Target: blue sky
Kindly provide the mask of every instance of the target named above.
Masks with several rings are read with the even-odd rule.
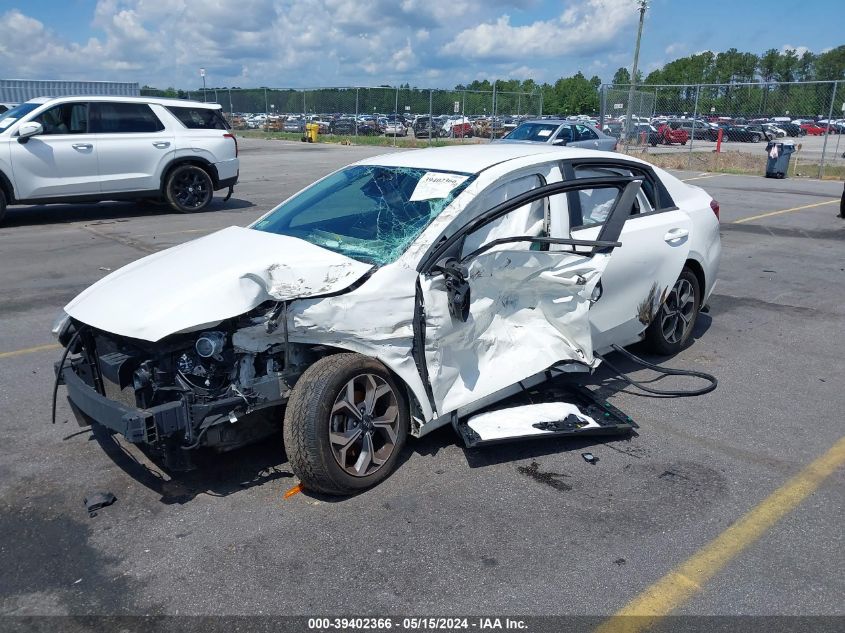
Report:
[[[17,78],[129,80],[164,87],[194,88],[201,83],[197,69],[206,67],[210,86],[249,86],[300,87],[410,83],[417,86],[447,87],[481,78],[529,78],[547,82],[580,70],[608,81],[618,67],[631,65],[637,16],[633,0],[215,0],[0,0],[0,19],[5,28],[0,40],[0,77]],[[759,53],[769,48],[821,51],[845,43],[845,33],[838,19],[804,19],[800,15],[831,16],[841,13],[841,5],[833,0],[816,0],[806,13],[787,0],[707,0],[651,0],[645,27],[640,66],[646,73],[672,59],[704,50],[721,51],[731,47]]]

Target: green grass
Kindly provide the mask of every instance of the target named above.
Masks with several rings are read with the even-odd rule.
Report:
[[[409,148],[438,147],[458,144],[462,144],[461,139],[432,139],[430,144],[427,138],[420,139],[401,137],[368,136],[318,135],[318,142],[321,143],[368,146],[397,147]],[[290,132],[267,132],[259,130],[236,130],[237,137],[276,140],[301,141],[302,134]],[[479,139],[469,138],[463,140],[463,144],[479,143]]]
[[[692,170],[740,175],[765,175],[766,156],[737,151],[711,152],[699,152],[676,154],[643,153],[635,150],[628,153],[632,156],[643,159],[665,169],[684,170]],[[819,162],[803,162],[799,153],[793,154],[787,177],[819,178]],[[845,165],[825,163],[823,180],[842,180],[845,176]]]

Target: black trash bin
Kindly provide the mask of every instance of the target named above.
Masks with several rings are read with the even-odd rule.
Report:
[[[770,178],[785,178],[789,167],[790,157],[795,151],[795,147],[794,143],[790,141],[778,142],[771,141],[767,144],[766,151],[768,156],[767,160],[765,177]],[[775,147],[777,150],[777,156],[773,159],[772,152]]]

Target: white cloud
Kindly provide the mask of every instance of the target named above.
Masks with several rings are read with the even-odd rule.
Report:
[[[0,12],[3,34],[0,38],[0,67],[4,76],[16,77],[134,81],[161,87],[174,86],[190,89],[200,85],[198,68],[206,68],[209,86],[301,86],[403,83],[451,86],[477,77],[514,77],[523,70],[535,72],[534,78],[551,80],[590,65],[600,67],[622,50],[627,61],[632,40],[628,27],[637,21],[629,0],[569,0],[560,15],[550,15],[539,0],[236,0],[98,0],[90,16],[91,32],[74,39],[60,35],[48,25],[26,14],[26,8]]]
[[[536,21],[528,25],[514,26],[506,13],[493,22],[487,22],[461,31],[442,48],[446,55],[457,55],[472,59],[523,59],[527,56],[543,58],[556,57],[563,55],[587,55],[612,46],[616,41],[636,19],[636,15],[631,9],[631,3],[626,0],[587,0],[571,4],[557,19]]]
[[[669,56],[676,56],[686,50],[686,45],[683,43],[678,42],[668,45],[665,49],[665,54]]]
[[[792,51],[800,58],[806,53],[811,51],[807,46],[795,46],[788,44],[786,44],[781,47],[781,52],[785,53],[788,51]]]

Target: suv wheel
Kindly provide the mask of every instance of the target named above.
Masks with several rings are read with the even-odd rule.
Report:
[[[659,310],[656,316],[647,329],[645,335],[645,343],[649,350],[657,354],[672,355],[680,352],[691,336],[698,316],[701,300],[701,291],[697,277],[690,268],[684,267],[678,279],[668,294],[665,301]]]
[[[402,391],[381,363],[360,354],[344,353],[322,358],[308,368],[296,383],[286,407],[284,423],[284,444],[291,467],[306,489],[316,492],[338,495],[352,494],[375,485],[385,479],[394,468],[407,436],[409,424],[409,413]]]
[[[165,186],[165,195],[168,202],[175,211],[183,213],[190,213],[199,211],[208,206],[213,196],[213,183],[211,178],[205,170],[195,165],[182,165],[175,168],[168,176]]]

